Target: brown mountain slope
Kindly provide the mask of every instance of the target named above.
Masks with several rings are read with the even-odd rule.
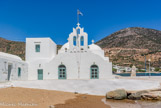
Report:
[[[135,27],[131,27],[133,28],[129,28],[123,29],[108,36],[97,42],[96,44],[102,47],[105,51],[106,55],[110,57],[111,61],[113,61],[114,64],[125,65],[132,65],[134,64],[141,68],[143,68],[145,63],[144,64],[145,58],[145,54],[147,59],[149,59],[149,57],[152,61],[152,64],[153,66],[158,67],[160,66],[161,56],[161,31],[156,30],[152,29],[143,28]]]
[[[25,57],[25,43],[23,42],[19,42],[7,40],[3,38],[0,37],[0,51],[12,54],[17,55],[23,59],[24,61]]]
[[[156,51],[160,50],[161,52],[161,31],[151,29],[143,28],[134,27],[132,28],[127,28],[114,33],[97,42],[97,44],[103,48],[112,48],[116,47],[127,48],[134,48],[143,49],[147,49],[147,48],[152,51]]]

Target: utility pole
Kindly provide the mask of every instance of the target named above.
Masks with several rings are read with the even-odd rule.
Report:
[[[146,54],[145,56],[145,73],[146,71]]]
[[[147,60],[149,61],[149,79],[150,77],[150,63],[151,59]]]

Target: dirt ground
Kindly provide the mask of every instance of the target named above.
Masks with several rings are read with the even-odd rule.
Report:
[[[67,100],[65,104],[59,104],[55,105],[55,108],[110,108],[110,106],[104,104],[101,100],[106,97],[102,96],[98,96],[86,95],[78,95],[76,99],[73,99]]]
[[[57,91],[49,90],[36,89],[24,88],[15,87],[12,87],[8,88],[1,88],[0,91],[0,108],[110,108],[100,100],[104,98],[103,96],[99,96],[83,95],[66,92]],[[49,107],[51,106],[56,106],[54,107]]]
[[[50,108],[49,106],[57,104],[61,104],[65,103],[65,101],[69,99],[73,99],[76,98],[77,94],[64,92],[57,91],[45,90],[38,89],[22,88],[12,87],[10,88],[1,88],[0,91],[0,108]]]
[[[113,108],[161,108],[161,101],[157,101],[153,102],[149,101],[123,100],[107,100],[106,101],[105,96],[97,96],[81,94],[77,94],[73,93],[65,92],[50,90],[35,89],[27,88],[11,87],[9,88],[0,88],[0,108],[110,108],[110,106]],[[104,100],[104,102],[101,101]],[[52,106],[54,107],[49,107]]]

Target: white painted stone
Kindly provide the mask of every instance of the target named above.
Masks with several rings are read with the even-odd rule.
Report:
[[[136,75],[136,68],[133,64],[132,68],[131,77],[137,76]]]

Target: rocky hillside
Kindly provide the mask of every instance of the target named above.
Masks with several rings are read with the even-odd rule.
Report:
[[[135,27],[131,27],[133,28],[129,28],[123,29],[108,36],[97,42],[96,44],[103,48],[105,50],[106,56],[109,56],[111,61],[115,64],[123,65],[127,65],[129,66],[134,64],[138,66],[137,67],[143,68],[144,67],[145,55],[147,60],[148,59],[150,58],[152,61],[152,65],[155,67],[159,67],[161,64],[161,31],[156,30],[152,29],[143,28]]]

